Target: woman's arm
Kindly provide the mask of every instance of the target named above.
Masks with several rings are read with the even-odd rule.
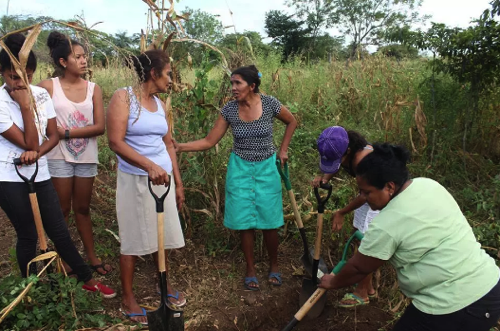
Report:
[[[7,130],[2,133],[2,136],[10,142],[24,150],[29,151],[33,151],[40,152],[39,138],[39,134],[35,124],[35,119],[34,114],[30,107],[30,97],[27,89],[22,89],[11,91],[7,90],[11,97],[20,107],[24,125],[24,133],[18,126],[14,124]]]
[[[340,231],[342,229],[344,221],[344,216],[349,213],[360,207],[366,203],[366,198],[359,194],[358,196],[351,201],[348,205],[341,209],[336,211],[332,216],[332,230],[336,232]]]
[[[322,277],[319,286],[326,289],[337,289],[349,286],[358,283],[371,273],[375,272],[379,268],[386,262],[386,261],[364,255],[358,252],[356,252],[354,256],[349,260],[339,273],[338,275],[326,275]]]
[[[52,118],[48,120],[46,132],[48,139],[45,140],[40,147],[39,156],[40,157],[44,156],[46,154],[50,151],[57,145],[59,141],[57,129],[57,123],[56,118]]]
[[[178,164],[177,159],[174,143],[173,142],[171,130],[169,128],[167,135],[165,135],[163,139],[172,163],[173,173],[176,189],[176,193],[177,207],[179,211],[181,209],[184,202],[184,190],[181,176]],[[167,109],[165,105],[162,100],[163,109]],[[167,119],[167,113],[166,116]]]
[[[141,155],[137,152],[125,142],[125,136],[128,124],[129,106],[125,100],[127,100],[127,91],[123,90],[115,92],[108,107],[107,118],[106,117],[108,130],[107,132],[110,148],[126,162],[147,172],[150,178],[155,185],[168,184],[168,175],[163,169],[147,158]]]
[[[93,116],[94,124],[87,126],[78,128],[74,128],[69,130],[69,138],[89,138],[99,136],[104,134],[105,130],[105,120],[103,103],[102,92],[101,88],[96,84],[94,88],[93,99]],[[65,139],[65,129],[61,128],[58,128],[59,136],[60,139]]]
[[[286,125],[286,129],[283,138],[278,157],[283,165],[287,162],[288,158],[287,152],[292,137],[295,130],[297,126],[297,122],[295,118],[287,108],[281,105],[280,113],[276,117]]]
[[[180,143],[176,144],[176,152],[190,152],[203,151],[211,148],[217,144],[222,138],[226,132],[230,124],[219,114],[214,126],[207,136],[204,138],[196,141],[185,143]]]

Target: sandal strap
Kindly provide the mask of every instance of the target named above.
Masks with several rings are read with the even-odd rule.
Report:
[[[357,302],[361,303],[365,303],[368,302],[364,299],[358,296],[353,293],[346,293],[343,298],[342,301],[347,300],[355,300]]]
[[[123,314],[127,317],[139,317],[146,316],[146,311],[145,309],[141,307],[142,312],[140,313],[128,313],[124,311],[123,310]]]
[[[281,274],[280,272],[272,272],[270,273],[269,274],[269,279],[274,278],[279,282],[276,284],[280,284],[282,283]]]
[[[179,300],[179,291],[176,291],[174,296],[174,294],[167,294],[167,298],[174,298],[175,300]]]
[[[254,283],[257,285],[258,285],[258,281],[256,277],[254,276],[252,277],[245,277],[244,283],[248,285],[253,282]]]

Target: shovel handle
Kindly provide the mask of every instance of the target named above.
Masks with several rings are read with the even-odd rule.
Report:
[[[171,177],[172,176],[168,175],[169,179],[169,183],[166,187],[167,189],[165,193],[161,196],[160,197],[153,191],[151,182],[151,178],[148,177],[148,187],[150,192],[155,200],[156,204],[156,209],[157,213],[163,213],[164,211],[164,201],[170,190],[171,186]]]
[[[289,324],[283,331],[289,331],[293,329],[307,314],[310,310],[316,303],[325,293],[326,289],[322,288],[318,288],[309,298],[302,306],[299,310],[294,316],[294,318]],[[347,250],[353,239],[363,240],[363,235],[360,231],[356,231],[350,238],[347,243],[345,247],[341,262],[340,261],[330,274],[334,275],[338,274],[346,263],[346,258]]]
[[[18,166],[22,165],[21,159],[19,158],[14,158],[13,162],[15,167],[16,172],[18,175],[24,182],[28,184],[29,191],[30,193],[34,193],[36,192],[34,182],[35,184],[35,179],[37,175],[38,171],[38,161],[35,162],[35,170],[31,177],[29,179],[21,174],[19,171]]]
[[[363,238],[364,236],[358,229],[349,239],[346,244],[344,248],[341,261],[336,265],[332,272],[334,274],[338,274],[346,263],[347,261],[347,254],[349,247],[351,243],[354,239],[358,239],[360,242]]]
[[[326,292],[326,289],[322,288],[318,288],[309,298],[294,316],[294,317],[297,321],[301,321],[307,314],[309,311],[317,302]]]
[[[315,195],[317,200],[318,208],[318,213],[324,213],[326,203],[329,199],[332,193],[333,188],[331,184],[327,183],[320,183],[320,188],[328,191],[327,197],[323,199],[321,197],[319,193],[319,188],[315,187],[314,190]]]
[[[322,213],[318,213],[318,218],[316,230],[316,237],[315,244],[313,265],[312,272],[312,276],[315,283],[318,283],[318,279],[317,272],[318,274],[319,263],[321,248],[322,239],[323,223],[323,215]]]
[[[35,162],[35,171],[29,179],[20,173],[18,167],[22,165],[21,159],[16,157],[13,161],[16,171],[18,175],[28,186],[30,203],[32,210],[37,233],[40,243],[40,249],[44,254],[47,250],[47,243],[45,235],[41,216],[38,202],[36,194],[35,183],[35,179],[37,175],[38,171],[38,161]]]
[[[287,191],[289,191],[292,189],[291,184],[290,178],[289,171],[288,163],[285,163],[282,168],[281,160],[279,159],[276,160],[276,165],[279,173],[282,179],[283,180]]]

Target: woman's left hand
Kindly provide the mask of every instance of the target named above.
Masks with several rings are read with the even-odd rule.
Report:
[[[320,283],[317,285],[321,288],[327,289],[333,289],[332,282],[335,276],[335,275],[330,274],[326,274],[320,279]]]
[[[39,158],[39,153],[36,151],[26,151],[22,153],[20,157],[21,163],[25,165],[31,165],[35,163]]]
[[[178,185],[177,187],[176,185],[176,198],[177,208],[179,211],[181,210],[185,200],[184,191],[184,189],[182,185]]]
[[[281,162],[281,166],[284,166],[286,163],[288,159],[288,156],[287,151],[280,150],[278,157],[279,158]]]

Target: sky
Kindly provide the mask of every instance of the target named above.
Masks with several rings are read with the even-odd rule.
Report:
[[[113,33],[126,31],[130,34],[140,32],[141,28],[146,28],[146,17],[147,5],[141,0],[90,0],[78,1],[44,0],[0,0],[0,16],[7,13],[14,15],[50,16],[59,19],[70,19],[83,13],[88,26],[97,22],[104,21],[95,28],[108,33]],[[215,15],[218,15],[224,26],[234,25],[237,32],[250,31],[257,31],[266,36],[264,25],[265,13],[274,9],[292,13],[293,11],[284,5],[284,0],[180,0],[178,3],[174,1],[176,11],[180,13],[187,7],[194,9],[200,9]],[[421,9],[421,14],[432,15],[430,21],[442,23],[452,26],[467,27],[472,17],[477,19],[484,10],[490,7],[489,2],[492,0],[424,0]],[[226,28],[225,33],[234,33],[234,28]],[[169,4],[169,0],[165,0],[165,4]],[[230,10],[233,14],[231,17]]]

